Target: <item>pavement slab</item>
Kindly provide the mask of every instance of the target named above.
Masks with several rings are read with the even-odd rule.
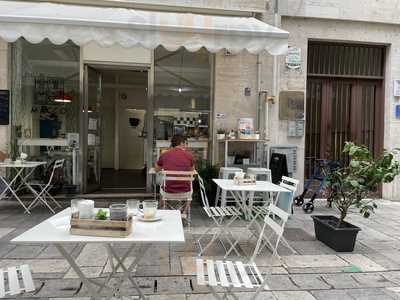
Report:
[[[288,256],[283,256],[282,259],[284,263],[287,267],[298,268],[303,268],[334,267],[344,267],[350,265],[348,263],[336,255],[292,255]]]
[[[265,249],[254,259],[271,290],[262,292],[258,299],[273,300],[299,299],[310,300],[377,300],[400,299],[400,235],[397,231],[400,226],[400,205],[385,200],[383,205],[371,219],[366,220],[357,214],[350,213],[349,221],[364,228],[352,253],[337,253],[319,241],[315,240],[312,219],[299,208],[295,207],[295,212],[288,221],[285,236],[298,253],[294,255],[286,248],[280,245],[279,252],[281,259],[271,258],[271,253]],[[54,246],[37,244],[12,245],[9,240],[50,216],[36,209],[31,216],[25,216],[21,210],[8,209],[0,202],[0,268],[27,263],[31,266],[38,293],[26,295],[22,299],[49,300],[89,300],[87,289],[83,286],[68,264],[62,257]],[[193,207],[193,223],[190,231],[186,228],[185,232],[186,242],[181,244],[173,244],[160,246],[154,245],[146,252],[132,276],[150,300],[199,300],[214,299],[207,286],[197,286],[195,261],[199,249],[196,240],[200,234],[213,225],[201,212],[199,208]],[[65,246],[89,278],[105,277],[111,269],[104,246],[95,244],[82,245],[73,244]],[[232,224],[232,229],[238,237],[241,232],[240,246],[243,256],[230,255],[229,260],[246,262],[249,256],[254,251],[255,241],[254,237],[247,243],[248,232],[243,231],[246,223],[242,220]],[[223,259],[225,252],[219,241],[213,245],[202,258]],[[129,282],[124,282],[120,291],[123,300],[138,299],[138,293]],[[240,300],[250,299],[255,290],[241,288],[233,290]],[[332,214],[331,210],[317,200],[315,211],[319,214],[323,213]],[[129,245],[116,245],[116,253],[123,254]],[[126,261],[128,265],[137,254],[132,252]],[[216,288],[218,293],[222,293],[223,288]],[[211,234],[205,237],[205,242],[211,238]]]
[[[291,300],[295,299],[308,300],[316,300],[316,299],[310,292],[304,291],[279,291],[277,292],[273,292],[273,294],[276,300]]]
[[[350,264],[359,267],[362,271],[367,272],[382,271],[386,270],[385,268],[368,258],[361,254],[340,254],[339,256]]]

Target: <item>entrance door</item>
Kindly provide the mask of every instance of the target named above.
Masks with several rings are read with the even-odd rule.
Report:
[[[82,126],[83,144],[83,181],[84,185],[83,190],[86,192],[92,192],[100,188],[101,174],[101,156],[102,132],[101,111],[102,89],[102,74],[95,69],[85,64],[84,73],[84,103],[82,113],[83,114],[84,126]]]
[[[383,79],[383,68],[384,48],[375,46],[369,46],[317,43],[309,44],[306,114],[306,146],[305,177],[309,178],[313,173],[316,165],[315,159],[325,159],[336,160],[346,163],[347,158],[342,152],[345,141],[350,141],[367,146],[374,155],[378,155],[382,151],[383,141],[383,129],[384,101],[382,93]]]

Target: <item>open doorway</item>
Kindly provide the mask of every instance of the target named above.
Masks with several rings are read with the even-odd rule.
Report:
[[[88,86],[88,138],[87,191],[99,191],[107,193],[120,192],[143,192],[146,187],[146,155],[147,151],[146,128],[146,113],[148,102],[147,98],[148,82],[148,73],[146,69],[119,69],[106,66],[91,66],[99,77],[89,75]],[[91,162],[90,144],[89,137],[94,126],[91,122],[92,116],[98,116],[99,132],[95,133],[101,141],[94,141],[99,146],[97,162]],[[92,183],[97,181],[97,189],[96,185]]]

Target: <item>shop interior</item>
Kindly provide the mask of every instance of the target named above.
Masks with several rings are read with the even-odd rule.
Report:
[[[12,46],[13,80],[13,98],[12,155],[16,156],[25,151],[31,160],[43,160],[48,162],[48,169],[54,160],[61,157],[66,159],[64,174],[60,180],[60,187],[66,192],[140,192],[146,188],[148,168],[152,166],[162,152],[169,148],[172,135],[177,133],[184,134],[188,139],[188,145],[197,160],[210,158],[211,94],[211,81],[212,55],[204,49],[193,53],[180,49],[172,53],[159,46],[154,52],[154,68],[111,67],[104,65],[84,65],[84,95],[80,95],[80,48],[71,42],[56,46],[47,40],[35,45],[21,39]],[[150,136],[147,130],[148,121],[153,125],[154,131]],[[150,71],[154,72],[153,81],[148,80]],[[154,91],[153,97],[148,97],[149,88]],[[152,154],[149,160],[149,150]],[[83,185],[86,190],[80,190]]]
[[[148,104],[148,73],[146,69],[135,68],[125,69],[115,69],[106,65],[88,66],[88,138],[87,177],[88,187],[91,191],[95,185],[99,184],[98,190],[102,192],[124,191],[129,192],[146,189],[146,174],[145,155],[147,151],[146,128],[146,111]]]

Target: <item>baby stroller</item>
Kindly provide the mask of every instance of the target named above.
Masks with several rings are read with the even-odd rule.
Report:
[[[322,192],[326,186],[326,182],[328,174],[332,171],[340,167],[340,163],[336,161],[331,161],[323,159],[317,159],[310,156],[309,162],[315,161],[315,169],[313,174],[306,182],[305,187],[303,193],[295,198],[294,201],[295,205],[302,206],[304,212],[308,213],[312,213],[314,209],[314,201],[318,195]],[[317,184],[315,188],[314,186],[314,191],[309,201],[304,204],[304,199],[308,191],[313,189],[313,185],[316,180]],[[330,195],[331,193],[327,194],[328,207],[331,207]]]

